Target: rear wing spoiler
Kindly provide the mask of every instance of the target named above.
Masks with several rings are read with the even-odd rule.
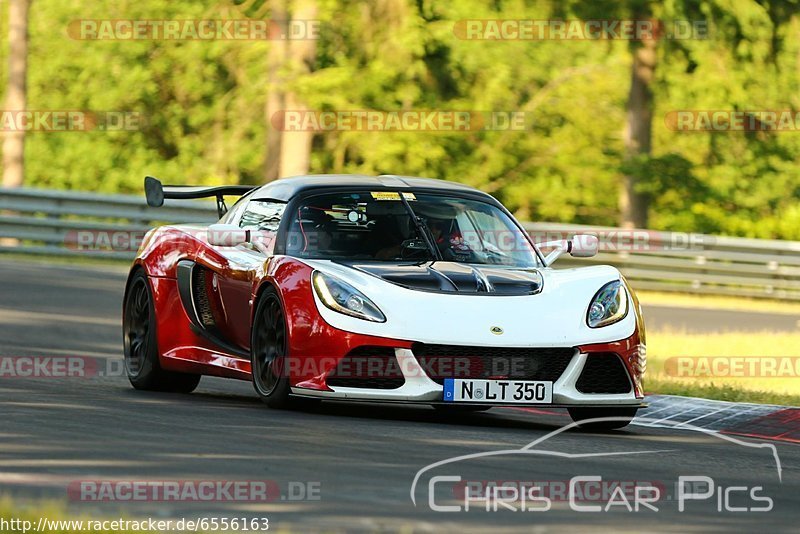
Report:
[[[157,178],[150,176],[145,176],[144,186],[147,204],[152,207],[161,207],[166,199],[195,199],[216,197],[218,214],[220,218],[228,211],[224,200],[224,196],[242,196],[259,187],[255,185],[232,185],[205,187],[201,186],[186,186],[164,185]]]

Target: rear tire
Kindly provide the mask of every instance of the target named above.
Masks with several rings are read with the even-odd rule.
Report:
[[[283,408],[288,407],[290,389],[287,363],[288,343],[288,333],[282,304],[276,290],[270,286],[262,294],[257,305],[253,323],[251,343],[251,363],[252,377],[254,388],[260,399],[271,408]]]
[[[156,318],[153,295],[146,274],[139,269],[130,280],[123,309],[123,338],[125,367],[130,382],[135,389],[155,391],[190,393],[195,390],[201,380],[201,375],[164,371],[160,365],[156,331]]]
[[[582,429],[594,431],[608,431],[622,428],[630,424],[637,412],[639,408],[593,408],[575,407],[568,409],[570,416],[579,426]],[[614,420],[604,421],[597,421],[586,423],[581,422],[598,418],[615,418]]]

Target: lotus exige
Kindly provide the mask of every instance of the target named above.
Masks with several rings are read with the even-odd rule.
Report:
[[[597,238],[588,234],[536,245],[512,215],[492,196],[460,184],[400,176],[323,176],[287,177],[260,187],[242,186],[205,187],[165,186],[150,176],[144,181],[148,205],[161,206],[166,198],[184,199],[216,196],[220,220],[212,225],[167,225],[148,232],[131,269],[123,305],[124,352],[128,375],[135,388],[191,392],[204,374],[252,381],[258,395],[271,407],[280,407],[304,398],[429,404],[440,410],[477,411],[496,406],[565,406],[576,421],[609,416],[617,419],[589,425],[598,428],[621,428],[634,416],[643,399],[642,378],[646,365],[644,327],[636,295],[615,267],[600,265],[555,270],[551,265],[563,253],[585,258],[597,253]],[[229,211],[224,204],[225,195],[242,196]]]

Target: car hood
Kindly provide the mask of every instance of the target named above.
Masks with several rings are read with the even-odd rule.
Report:
[[[589,328],[585,321],[590,302],[599,289],[608,282],[620,279],[620,272],[612,266],[594,266],[566,269],[509,270],[485,266],[447,265],[442,262],[413,266],[392,264],[358,263],[343,264],[327,260],[301,260],[313,268],[341,279],[359,290],[377,305],[387,318],[385,323],[376,323],[348,316],[329,309],[314,295],[318,310],[326,322],[339,329],[362,334],[428,343],[485,346],[534,347],[571,346],[620,340],[631,336],[635,329],[635,314],[631,311],[620,322],[600,328]],[[478,278],[482,278],[495,285],[495,291],[482,291]],[[629,295],[629,310],[633,310],[633,303]]]
[[[538,293],[542,289],[543,277],[537,269],[510,269],[443,261],[418,264],[395,264],[383,262],[359,263],[342,263],[344,265],[372,275],[405,288],[432,292],[476,294],[480,293],[502,295],[530,295]]]

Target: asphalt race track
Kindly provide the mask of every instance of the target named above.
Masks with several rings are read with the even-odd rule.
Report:
[[[546,531],[550,527],[574,531],[593,526],[615,531],[796,531],[800,498],[800,445],[776,442],[774,450],[745,444],[769,444],[755,440],[732,441],[690,430],[635,427],[609,434],[568,431],[543,441],[524,454],[519,449],[568,423],[567,417],[542,415],[519,409],[497,409],[484,414],[442,415],[427,407],[327,404],[296,411],[273,411],[260,404],[249,383],[205,378],[194,395],[135,392],[120,373],[100,373],[89,378],[0,377],[0,492],[21,500],[42,497],[66,501],[70,511],[82,516],[227,517],[269,517],[271,530],[404,530],[409,531],[511,529]],[[0,258],[0,356],[84,356],[110,362],[109,370],[121,359],[120,314],[124,269],[11,262]],[[597,475],[606,483],[648,481],[662,492],[654,511],[644,506],[637,512],[618,505],[610,511],[579,512],[555,494],[548,511],[485,510],[481,502],[463,512],[463,486],[447,477],[460,476],[462,481],[546,481],[552,489],[576,477]],[[67,488],[86,480],[143,481],[270,481],[281,493],[271,502],[98,502],[68,493]],[[796,317],[766,313],[714,312],[656,307],[644,309],[651,326],[714,330],[718,329],[797,329]],[[681,476],[708,477],[715,483],[708,499],[687,501],[682,512],[675,486]],[[505,450],[506,454],[471,458],[435,467],[420,474],[412,503],[411,487],[419,470],[452,457]],[[432,511],[429,501],[432,495],[435,506],[460,506],[459,512]],[[771,498],[771,512],[752,511],[766,504],[752,495]],[[607,499],[589,498],[578,505],[606,505]]]

